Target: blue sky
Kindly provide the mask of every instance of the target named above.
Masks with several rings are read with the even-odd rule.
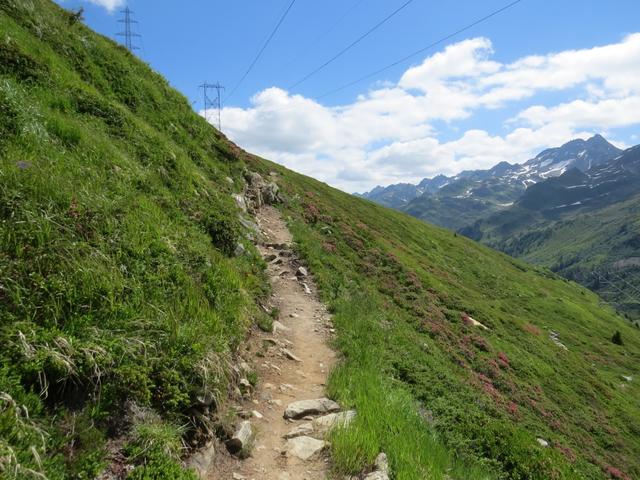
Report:
[[[520,4],[432,50],[338,94],[316,100],[318,96],[385,65],[509,3],[505,0],[432,2],[416,0],[345,55],[291,91],[290,86],[403,4],[407,0],[297,0],[281,27],[252,72],[225,105],[222,130],[243,147],[351,192],[399,181],[416,181],[439,173],[452,174],[466,168],[486,168],[500,161],[522,162],[541,149],[599,131],[621,146],[639,143],[640,110],[633,114],[640,92],[629,78],[640,76],[640,37],[636,37],[640,7],[638,0],[576,1],[523,0]],[[135,10],[140,49],[137,53],[201,109],[199,85],[204,79],[234,86],[291,0],[237,0],[233,2],[194,0],[188,2],[148,0],[60,0],[65,8],[85,7],[86,24],[111,38],[122,27],[117,22],[124,4]]]

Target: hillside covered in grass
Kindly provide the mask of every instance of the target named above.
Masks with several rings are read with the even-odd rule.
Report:
[[[381,448],[388,453],[397,478],[444,478],[449,455],[474,460],[454,478],[572,479],[635,478],[640,476],[639,386],[637,381],[640,346],[639,332],[609,309],[602,307],[596,294],[543,268],[531,266],[473,242],[454,233],[335,190],[319,182],[281,169],[282,183],[291,201],[285,209],[293,233],[335,316],[339,347],[346,359],[331,376],[330,389],[340,402],[355,407],[359,413],[353,429],[337,434],[332,442],[337,467],[351,474],[370,462]],[[449,448],[449,454],[422,448],[431,441],[416,431],[431,431]],[[623,346],[610,341],[616,330],[622,334]],[[475,470],[478,461],[493,474]]]
[[[123,48],[87,29],[73,16],[49,1],[1,0],[0,5],[0,397],[0,478],[37,478],[40,471],[50,479],[93,478],[109,463],[114,452],[139,467],[130,478],[178,478],[184,440],[195,446],[211,427],[219,404],[224,403],[232,377],[229,363],[252,321],[260,318],[254,301],[268,292],[261,261],[243,234],[230,193],[241,189],[243,164],[234,148],[191,109],[187,100]],[[237,240],[244,241],[249,254],[234,258]],[[109,441],[127,433],[126,443],[114,447]]]
[[[268,293],[262,262],[247,236],[231,194],[242,190],[244,170],[277,173],[285,201],[281,210],[334,318],[336,347],[343,356],[328,385],[331,396],[359,412],[352,428],[333,433],[332,450],[335,474],[357,474],[366,469],[381,450],[387,452],[395,479],[628,479],[640,477],[639,334],[612,311],[601,307],[596,295],[541,268],[533,267],[446,231],[354,197],[240,151],[191,110],[188,101],[121,46],[90,31],[76,17],[47,0],[0,0],[0,476],[10,478],[94,478],[113,463],[132,467],[119,473],[128,478],[193,478],[180,465],[186,446],[194,448],[219,431],[229,390],[234,381],[232,362],[252,323],[265,320],[256,303]],[[618,330],[622,345],[610,341]],[[247,253],[235,255],[239,241]]]
[[[560,176],[534,185],[512,206],[460,230],[463,234],[519,258],[547,267],[566,278],[580,283],[596,292],[633,322],[638,323],[640,319],[640,218],[638,214],[640,207],[640,147],[633,147],[611,160],[583,172],[573,169]]]
[[[596,292],[607,302],[613,305],[633,323],[640,326],[640,212],[640,196],[636,195],[630,199],[586,214],[580,214],[553,222],[532,222],[507,240],[501,235],[489,236],[487,242],[506,252],[530,262],[546,266],[562,276],[581,283]]]

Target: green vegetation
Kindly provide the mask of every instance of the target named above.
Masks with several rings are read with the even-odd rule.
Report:
[[[542,268],[532,267],[448,232],[348,195],[239,151],[192,111],[187,101],[122,47],[89,31],[75,17],[47,0],[0,0],[0,395],[0,475],[4,478],[92,479],[111,463],[114,448],[134,467],[130,479],[194,478],[179,466],[186,447],[196,444],[222,411],[230,382],[229,363],[253,321],[270,330],[272,319],[255,305],[267,292],[262,261],[247,241],[245,255],[233,256],[243,231],[229,193],[241,189],[243,169],[280,172],[279,184],[289,201],[283,208],[301,256],[306,259],[335,318],[337,346],[344,358],[330,378],[330,395],[359,412],[351,429],[334,432],[332,441],[336,472],[357,473],[368,467],[381,449],[388,453],[395,479],[627,479],[640,477],[640,385],[623,377],[639,378],[640,340],[637,332],[613,312],[600,306],[596,295]],[[622,346],[611,341],[619,331]]]
[[[545,266],[566,278],[576,281],[600,294],[604,300],[614,305],[632,321],[640,325],[640,303],[637,284],[640,273],[640,196],[636,195],[627,200],[604,207],[584,212],[569,213],[557,219],[550,219],[525,209],[515,207],[475,225],[472,229],[467,229],[464,233],[474,238],[482,238],[482,242],[507,253],[533,263]]]
[[[94,478],[105,466],[112,436],[125,434],[127,461],[137,465],[130,478],[193,478],[188,474],[178,477],[185,442],[198,444],[202,428],[197,397],[215,398],[213,408],[221,406],[228,394],[230,356],[242,341],[253,318],[260,318],[254,300],[268,292],[256,251],[247,243],[247,255],[231,257],[242,234],[230,193],[240,185],[244,165],[239,152],[192,111],[187,100],[170,88],[166,81],[113,42],[91,32],[72,15],[48,1],[0,1],[0,321],[0,477],[22,479],[46,474],[48,478]],[[143,420],[136,419],[136,408],[149,412]]]
[[[330,394],[360,412],[352,429],[333,434],[334,467],[342,473],[355,473],[370,465],[378,451],[386,451],[397,479],[456,478],[565,479],[638,478],[640,469],[640,412],[636,400],[640,391],[637,381],[627,382],[621,375],[637,375],[640,346],[639,333],[611,310],[600,306],[597,295],[540,267],[530,266],[447,231],[335,190],[319,182],[263,162],[255,162],[253,169],[277,170],[289,202],[284,209],[302,257],[307,261],[334,316],[338,336],[336,344],[345,357],[330,379]],[[616,330],[622,332],[623,347],[610,342]],[[473,325],[472,318],[487,326],[488,330]],[[550,446],[542,447],[536,438],[546,440]]]

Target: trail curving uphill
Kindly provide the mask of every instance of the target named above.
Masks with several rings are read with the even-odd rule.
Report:
[[[285,480],[325,480],[329,473],[327,448],[321,448],[322,436],[317,427],[311,431],[319,414],[302,414],[296,420],[285,418],[285,411],[291,403],[324,398],[327,375],[336,358],[336,353],[326,344],[331,332],[331,321],[324,305],[318,301],[315,285],[304,269],[299,273],[299,264],[291,249],[292,237],[278,210],[269,206],[263,206],[256,219],[266,239],[258,248],[269,265],[267,270],[272,286],[271,306],[279,310],[273,333],[256,333],[248,344],[260,380],[250,400],[242,406],[245,412],[253,412],[251,422],[256,432],[251,455],[244,460],[233,458],[218,462],[208,479]],[[284,437],[292,432],[297,435],[289,440]],[[312,452],[308,459],[302,459]]]

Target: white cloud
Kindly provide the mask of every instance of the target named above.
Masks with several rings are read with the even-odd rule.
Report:
[[[235,141],[249,150],[348,191],[369,189],[374,185],[417,180],[440,173],[454,174],[466,169],[487,168],[501,161],[523,162],[544,148],[558,145],[578,136],[640,123],[640,33],[628,36],[618,43],[593,48],[524,57],[511,63],[500,63],[492,60],[493,46],[488,38],[473,38],[451,45],[407,70],[396,84],[387,82],[360,96],[352,103],[335,107],[327,107],[311,99],[273,87],[255,94],[250,108],[224,108],[223,123],[226,133]],[[505,134],[488,133],[487,128],[466,130],[455,140],[441,141],[436,127],[444,122],[451,132],[457,130],[456,122],[470,119],[485,109],[507,109],[504,120]],[[567,91],[565,102],[554,105],[538,104],[541,93]],[[523,109],[514,116],[513,107]]]
[[[500,69],[500,64],[489,60],[489,56],[493,53],[492,45],[489,39],[483,38],[474,38],[451,45],[444,50],[428,58],[420,65],[407,70],[399,81],[399,86],[406,89],[414,88],[427,92],[440,81],[458,78],[478,77],[487,74],[494,73]]]
[[[576,100],[551,107],[541,106],[533,106],[521,112],[516,118],[525,121],[532,125],[540,126],[547,124],[562,124],[573,128],[582,127],[592,127],[600,130],[631,125],[640,123],[640,95],[634,95],[624,98],[614,98],[597,101]]]
[[[101,6],[108,10],[110,13],[121,7],[126,3],[126,0],[85,0],[91,3]]]

